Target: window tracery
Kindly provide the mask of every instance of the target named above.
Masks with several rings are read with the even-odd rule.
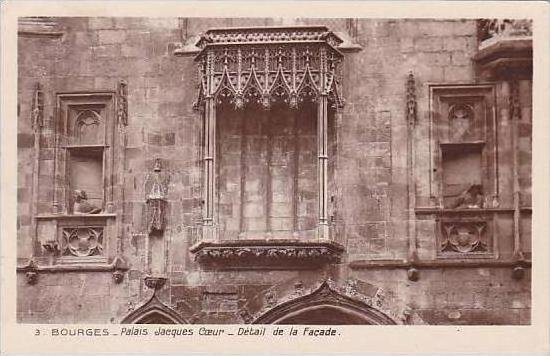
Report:
[[[343,55],[336,47],[343,41],[325,26],[272,27],[213,29],[206,32],[196,44],[201,49],[195,59],[198,71],[198,96],[193,106],[200,111],[204,121],[203,175],[204,179],[203,194],[204,199],[202,241],[191,249],[199,255],[208,243],[221,242],[220,232],[218,172],[218,146],[217,122],[224,122],[235,116],[227,111],[232,109],[250,114],[259,107],[272,112],[293,116],[292,110],[307,111],[306,107],[313,107],[310,117],[316,124],[316,158],[312,163],[317,163],[316,178],[317,182],[316,193],[318,204],[316,215],[312,212],[311,220],[316,221],[316,238],[320,241],[330,241],[329,201],[328,197],[329,183],[329,123],[345,103],[341,95],[341,86]],[[267,227],[264,235],[271,237],[269,201],[266,206]],[[265,177],[268,195],[273,178],[269,171]],[[224,248],[220,245],[213,248]]]

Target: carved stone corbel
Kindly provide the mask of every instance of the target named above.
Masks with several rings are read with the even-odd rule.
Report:
[[[166,277],[160,276],[148,276],[144,278],[144,282],[147,287],[154,290],[154,294],[156,294],[158,290],[162,289],[167,279]]]
[[[48,256],[52,259],[59,255],[61,252],[61,246],[60,246],[58,241],[56,240],[46,240],[41,242],[41,246],[42,248]]]
[[[419,273],[418,269],[414,268],[415,267],[410,267],[407,271],[407,276],[410,281],[418,281],[419,279]]]
[[[115,269],[112,274],[113,280],[116,284],[120,284],[123,281],[124,277],[124,271],[128,269],[126,263],[121,257],[117,256],[114,261],[113,264]]]
[[[25,276],[29,285],[33,285],[37,283],[38,279],[38,267],[36,263],[32,257],[28,262],[21,270],[25,272]]]

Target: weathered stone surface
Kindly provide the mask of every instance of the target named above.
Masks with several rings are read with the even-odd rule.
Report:
[[[278,24],[272,19],[233,19],[107,18],[57,19],[66,30],[63,39],[19,37],[18,198],[18,254],[22,266],[33,253],[46,266],[50,257],[38,243],[56,237],[55,221],[43,216],[37,223],[38,237],[33,236],[33,205],[37,214],[52,214],[54,198],[64,194],[53,186],[69,184],[62,163],[55,164],[57,146],[68,138],[55,133],[59,118],[54,111],[57,92],[116,92],[120,80],[127,82],[127,126],[113,128],[113,135],[124,131],[124,155],[118,147],[113,162],[114,211],[117,215],[108,231],[108,263],[119,253],[129,266],[120,285],[113,282],[112,271],[38,272],[37,284],[29,285],[22,269],[18,274],[18,320],[22,322],[97,323],[119,322],[151,296],[142,279],[153,270],[169,278],[158,297],[184,318],[197,323],[249,323],[261,309],[304,296],[329,277],[344,285],[343,276],[353,276],[362,287],[347,286],[348,291],[359,290],[372,303],[381,302],[381,290],[394,297],[393,306],[408,305],[427,324],[530,324],[530,268],[521,280],[512,279],[512,265],[497,266],[490,263],[511,261],[514,257],[513,184],[514,167],[509,83],[504,78],[496,84],[496,117],[498,137],[498,213],[493,235],[500,258],[480,266],[448,267],[438,253],[438,212],[410,215],[408,203],[408,136],[406,82],[409,71],[414,72],[416,96],[414,187],[416,206],[436,208],[438,171],[433,154],[429,83],[452,84],[477,82],[474,58],[478,50],[475,20],[358,20],[356,41],[364,50],[345,54],[341,83],[347,104],[336,113],[329,109],[328,201],[331,223],[329,236],[345,247],[339,264],[322,263],[313,270],[299,269],[299,262],[287,269],[210,269],[198,263],[189,249],[208,236],[202,226],[204,202],[204,126],[201,112],[193,110],[199,83],[193,58],[173,56],[172,50],[184,32],[189,38],[214,27]],[[220,240],[285,239],[309,240],[318,238],[318,149],[316,104],[289,109],[285,103],[268,111],[218,107],[216,133],[215,230]],[[532,119],[531,81],[526,79],[518,84],[518,177],[521,207],[531,206]],[[166,224],[163,234],[147,235],[145,178],[158,157],[171,178],[166,199]],[[41,130],[39,155],[34,152],[35,137],[30,122],[35,82],[43,84],[45,125]],[[408,225],[412,223],[417,257],[434,265],[416,266],[420,277],[413,283],[407,277],[410,242]],[[530,212],[526,208],[520,215],[521,248],[528,259],[531,251]],[[328,28],[347,31],[345,19],[326,20]],[[359,260],[378,263],[367,269],[351,269],[352,262]],[[33,172],[34,160],[39,158],[40,172]],[[491,162],[477,168],[491,171]],[[37,174],[38,185],[33,187],[33,174]]]

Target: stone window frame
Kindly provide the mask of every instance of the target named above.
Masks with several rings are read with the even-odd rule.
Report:
[[[337,109],[343,106],[340,86],[342,54],[337,48],[343,41],[325,26],[294,26],[290,27],[266,27],[211,29],[204,34],[196,44],[200,51],[195,58],[198,67],[199,89],[194,107],[198,110],[203,121],[203,218],[201,239],[190,248],[199,262],[212,261],[216,264],[221,261],[222,265],[242,262],[246,256],[265,256],[274,258],[259,258],[261,263],[280,258],[299,261],[304,257],[316,261],[310,265],[317,265],[318,256],[323,263],[337,261],[344,248],[334,240],[329,217],[328,145],[328,114],[331,105]],[[295,108],[304,96],[314,95],[317,104],[318,188],[318,221],[315,240],[302,242],[291,239],[264,240],[222,241],[216,224],[216,114],[218,101],[223,98],[238,109],[243,108],[246,101],[251,99],[268,110],[274,96],[282,96],[289,107]],[[334,110],[336,116],[341,114],[339,110]]]
[[[429,191],[431,203],[431,207],[416,208],[416,214],[429,214],[435,217],[435,258],[440,259],[496,259],[499,255],[498,238],[499,234],[498,215],[504,213],[508,213],[510,209],[499,207],[499,173],[498,140],[496,109],[497,102],[496,93],[496,83],[481,83],[467,84],[429,84],[429,121],[428,125],[429,143]],[[460,208],[450,208],[443,205],[443,151],[450,147],[457,150],[474,148],[481,150],[481,181],[484,185],[484,203],[482,207]],[[466,103],[477,100],[484,101],[485,115],[481,122],[485,125],[482,130],[483,135],[479,141],[442,142],[439,135],[437,103],[441,98],[458,102]],[[481,224],[485,226],[483,233],[486,247],[485,251],[469,250],[465,240],[462,251],[443,251],[449,244],[449,236],[445,237],[445,226],[450,224],[464,227],[468,230],[472,230],[474,225]]]
[[[54,171],[53,194],[51,198],[51,209],[49,213],[34,214],[35,227],[34,239],[41,247],[42,254],[37,255],[50,261],[46,265],[38,266],[39,270],[73,269],[98,271],[111,270],[118,274],[125,269],[125,263],[121,257],[121,245],[123,205],[121,187],[115,187],[115,176],[121,176],[124,165],[125,126],[127,125],[127,97],[126,82],[120,81],[116,90],[80,91],[62,91],[54,94],[56,104],[52,120],[44,121],[37,132],[43,131],[46,136],[52,139],[53,162]],[[80,151],[84,150],[101,151],[102,163],[103,204],[101,212],[96,214],[75,214],[69,206],[71,192],[67,188],[69,177],[67,162],[70,151]],[[104,136],[102,144],[76,145],[68,137],[68,111],[72,106],[84,111],[92,107],[102,107],[105,113]],[[67,243],[64,238],[64,229],[89,229],[101,230],[102,244],[99,248],[100,253],[83,256],[69,256],[62,252]],[[42,154],[39,146],[37,154]],[[122,279],[116,278],[117,283]]]

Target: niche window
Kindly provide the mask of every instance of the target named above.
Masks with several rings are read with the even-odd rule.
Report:
[[[53,159],[41,161],[45,169],[53,162],[53,190],[51,197],[51,214],[37,214],[37,237],[40,241],[43,251],[55,259],[55,264],[70,264],[91,263],[104,264],[108,262],[108,257],[116,255],[116,217],[114,206],[113,176],[115,171],[114,144],[121,141],[115,138],[115,107],[116,97],[114,92],[59,93],[56,97],[56,115],[50,127],[45,127],[46,133],[50,130],[54,133],[55,141],[47,148],[43,148],[43,155],[53,152]]]
[[[340,72],[343,56],[337,47],[343,41],[324,26],[296,27],[237,28],[208,30],[196,44],[201,50],[196,58],[200,81],[196,108],[200,110],[204,121],[204,198],[202,240],[191,248],[200,261],[213,260],[229,262],[247,256],[247,260],[286,260],[301,257],[333,261],[335,254],[341,253],[341,248],[334,240],[331,223],[330,190],[333,167],[331,150],[335,149],[333,123],[342,104],[340,93]]]
[[[493,238],[493,224],[495,209],[499,207],[498,159],[494,88],[490,85],[443,85],[430,87],[431,121],[430,119],[431,147],[430,191],[435,208],[437,227],[437,249],[438,257],[460,258],[465,257],[490,257],[496,248]]]
[[[57,187],[55,199],[58,211],[77,215],[108,213],[112,212],[113,199],[112,194],[114,108],[113,94],[58,94],[58,102],[60,113],[59,130],[62,138],[59,147],[59,168],[66,184]]]

